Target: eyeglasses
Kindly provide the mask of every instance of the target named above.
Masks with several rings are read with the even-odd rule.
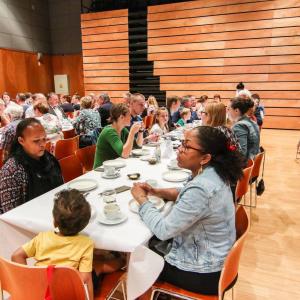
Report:
[[[181,141],[181,146],[179,147],[181,147],[183,152],[185,152],[189,149],[192,149],[198,151],[203,154],[204,154],[203,150],[201,149],[192,147],[187,145],[187,142],[184,140]]]

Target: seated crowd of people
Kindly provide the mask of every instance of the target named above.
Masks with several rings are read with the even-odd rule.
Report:
[[[0,99],[0,114],[1,130],[0,147],[3,165],[0,171],[0,215],[63,184],[61,170],[54,151],[56,142],[64,138],[63,131],[72,127],[80,137],[80,147],[96,144],[94,168],[101,166],[104,161],[120,157],[129,158],[133,148],[139,148],[150,141],[157,141],[173,130],[184,130],[184,139],[177,151],[178,166],[191,171],[191,177],[184,187],[167,189],[155,188],[146,183],[135,183],[131,190],[134,199],[140,204],[139,215],[155,236],[151,240],[151,249],[164,256],[165,265],[159,279],[191,291],[210,295],[218,293],[218,284],[222,267],[225,259],[235,240],[235,209],[232,188],[243,175],[242,171],[249,159],[253,159],[260,152],[260,129],[263,123],[264,111],[258,94],[253,94],[245,88],[243,83],[238,83],[236,94],[226,106],[219,95],[210,100],[205,94],[197,98],[192,94],[183,97],[171,96],[166,99],[166,107],[160,107],[153,95],[147,99],[140,93],[124,95],[122,103],[112,103],[107,93],[81,97],[77,94],[70,96],[51,93],[46,96],[42,94],[19,93],[14,100],[5,92]],[[77,234],[88,225],[91,214],[90,206],[82,194],[75,190],[64,190],[57,195],[54,202],[53,215],[55,231],[40,234],[17,250],[12,257],[13,261],[25,264],[28,257],[35,257],[38,265],[61,264],[71,266],[79,270],[83,280],[88,284],[90,299],[93,299],[93,281],[96,286],[101,273],[114,271],[124,265],[123,257],[114,253],[93,253],[93,242],[88,238]],[[151,194],[170,201],[175,201],[169,215],[163,216],[148,199]],[[157,249],[157,244],[165,242],[166,252],[160,253]],[[46,151],[46,144],[49,140],[52,144],[51,151]],[[153,120],[146,127],[146,118]]]

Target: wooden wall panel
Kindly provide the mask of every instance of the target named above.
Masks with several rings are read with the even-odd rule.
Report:
[[[207,34],[219,32],[234,32],[238,27],[238,30],[246,30],[274,28],[278,28],[296,26],[300,26],[300,18],[298,17],[290,18],[275,19],[267,20],[263,20],[247,22],[236,22],[230,23],[232,22],[221,24],[216,24],[200,26],[194,26],[188,27],[190,26],[180,28],[180,34],[184,35],[191,34],[198,34],[202,33],[203,34],[207,33]],[[167,28],[166,29],[162,29],[152,30],[148,32],[148,37],[178,36],[178,28]]]
[[[82,55],[80,54],[76,54],[72,55],[56,55],[52,56],[53,75],[58,74],[66,74],[69,76],[69,80],[70,86],[69,85],[70,93],[71,95],[77,92],[78,94],[82,96],[84,95],[83,74],[82,59]]]
[[[149,11],[149,16],[152,21],[157,21],[169,19],[175,19],[199,17],[205,17],[209,15],[231,14],[236,13],[240,13],[252,11],[265,11],[284,8],[296,7],[300,7],[300,2],[295,0],[286,0],[284,1],[278,0],[276,1],[247,3],[236,5],[237,3],[231,5],[211,7],[196,7],[187,11],[178,10],[175,15],[173,11],[169,12],[168,11],[160,13],[155,13],[151,15],[151,8]]]
[[[54,83],[53,74],[69,74],[70,89],[70,93],[78,92],[80,95],[84,95],[83,83],[82,60],[81,54],[75,55],[62,55],[58,56],[44,55],[40,66],[38,65],[36,53],[11,50],[9,49],[0,49],[0,95],[5,91],[10,93],[13,98],[17,92],[41,92],[46,94],[54,90]]]
[[[17,51],[5,49],[0,49],[0,94],[6,91],[14,98],[17,92],[38,92],[47,93],[53,89],[53,82],[51,56],[44,55],[43,62],[39,67],[37,60],[36,54],[34,53]]]
[[[193,9],[201,8],[210,7],[224,6],[224,0],[207,0],[205,1],[192,1],[186,2],[184,3],[184,7],[186,10]],[[150,6],[148,10],[149,14],[154,13],[173,11],[181,11],[182,9],[182,3],[171,3],[173,4],[169,4],[154,6]],[[260,2],[264,2],[267,0],[226,0],[226,5],[237,4],[249,3],[253,2],[257,3]]]
[[[154,75],[160,76],[161,89],[167,91],[167,96],[178,95],[194,94],[198,97],[206,93],[211,99],[214,94],[220,94],[226,104],[235,94],[235,85],[242,80],[250,91],[259,93],[266,108],[266,115],[265,128],[300,129],[300,123],[300,1],[292,0],[281,1],[235,0],[197,0],[183,3],[177,3],[148,7],[148,59],[154,61]]]
[[[83,66],[85,93],[95,92],[93,93],[107,92],[114,102],[120,101],[123,93],[129,91],[129,60],[128,29],[128,10],[118,10],[116,11],[111,11],[85,14],[81,15],[82,44],[83,52]]]
[[[249,53],[251,53],[251,56],[259,57],[262,56],[264,57],[269,56],[281,55],[283,50],[286,55],[293,54],[299,54],[300,46],[279,46],[277,47],[271,47],[255,48],[257,47],[249,48],[229,49],[209,50],[178,52],[177,51],[168,53],[152,53],[148,54],[148,58],[155,61],[166,60],[184,59],[213,58],[220,58],[225,57],[223,58],[234,57],[249,57]],[[277,60],[275,57],[274,61],[277,62]]]

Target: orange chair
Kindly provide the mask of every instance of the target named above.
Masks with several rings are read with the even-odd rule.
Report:
[[[63,158],[74,154],[75,152],[79,147],[79,136],[76,136],[76,137],[68,139],[63,140],[59,140],[56,142],[55,149],[55,157],[59,160]]]
[[[36,267],[19,264],[6,260],[0,257],[0,299],[3,291],[7,291],[10,295],[12,299],[21,299],[40,300],[45,298],[46,290],[48,286],[47,273],[47,267]],[[50,293],[53,300],[67,299],[78,300],[86,300],[86,295],[84,286],[78,271],[69,267],[55,267],[51,281],[49,284],[50,288]]]
[[[92,170],[93,169],[94,159],[96,149],[96,145],[93,145],[89,146],[76,150],[75,154],[76,156],[79,160],[83,168],[83,172],[85,173]]]
[[[52,142],[48,141],[45,146],[45,150],[48,150],[46,151],[51,152],[51,143]]]
[[[250,206],[252,206],[252,186],[254,182],[255,196],[255,201],[253,207],[256,207],[257,199],[256,186],[257,188],[257,181],[260,174],[261,165],[263,161],[265,156],[265,152],[263,151],[256,155],[254,159],[254,163],[249,182],[250,186]]]
[[[212,300],[223,300],[224,295],[226,291],[233,288],[237,280],[240,257],[244,246],[245,239],[248,233],[249,229],[249,219],[244,207],[240,205],[236,212],[236,237],[237,239],[232,248],[229,252],[224,263],[221,273],[218,289],[218,295],[213,296],[203,295],[196,293],[190,292],[170,284],[169,283],[157,282],[153,285],[151,299],[153,299],[155,293],[159,292],[165,293],[178,298],[185,299]]]
[[[82,175],[83,175],[82,165],[81,164],[77,157],[75,155],[71,155],[60,160],[59,161],[63,178],[65,183],[66,183]]]
[[[249,185],[249,181],[251,177],[251,173],[253,168],[254,163],[253,160],[249,160],[246,168],[244,169],[243,170],[243,177],[239,180],[238,180],[235,192],[235,200],[236,206],[239,201],[240,203],[241,198],[244,197],[244,204],[245,202],[245,195],[247,194]]]
[[[76,136],[75,130],[73,127],[72,129],[64,131],[63,130],[64,139],[67,139],[72,138]]]
[[[98,300],[115,299],[114,295],[117,291],[121,284],[122,292],[119,298],[125,298],[126,293],[125,288],[125,279],[126,275],[125,271],[117,271],[109,274],[105,274],[100,286],[94,295],[94,300]]]
[[[144,123],[145,129],[149,129],[151,128],[153,124],[155,119],[155,115],[148,115],[150,116],[146,116],[143,121]]]

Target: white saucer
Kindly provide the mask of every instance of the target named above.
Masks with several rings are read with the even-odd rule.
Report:
[[[98,186],[97,181],[93,179],[76,179],[78,180],[74,180],[68,183],[68,189],[76,189],[82,192],[84,192],[92,190]]]
[[[173,170],[181,170],[183,169],[178,166],[173,166],[169,164],[167,164],[168,169]]]
[[[110,166],[116,168],[121,168],[126,166],[126,162],[125,159],[120,158],[116,158],[118,159],[104,161],[103,164],[103,166]]]
[[[109,176],[104,173],[101,174],[102,178],[109,179],[114,179],[120,177],[120,173],[116,173],[115,175]]]
[[[187,180],[190,175],[188,172],[181,170],[175,170],[173,171],[167,171],[162,174],[162,178],[167,181],[172,182],[182,182]]]
[[[134,199],[131,199],[129,202],[129,208],[132,212],[137,213],[139,212],[139,206],[140,206],[138,202]],[[156,199],[157,199],[157,201],[155,205],[155,207],[159,210],[160,210],[164,207],[165,203],[163,200],[163,199],[153,196],[149,196]]]
[[[150,155],[143,155],[145,156],[141,156],[140,159],[140,160],[145,161],[150,161],[148,160],[152,158],[152,156]]]
[[[145,146],[154,147],[158,146],[159,145],[163,143],[160,141],[156,142],[150,142],[145,145]]]
[[[147,149],[134,149],[133,151],[132,149],[132,154],[136,156],[143,156],[148,155],[150,151]]]
[[[108,219],[102,214],[101,213],[98,217],[98,222],[102,224],[109,225],[114,225],[119,224],[127,220],[128,216],[126,214],[122,213],[121,212],[121,217],[116,219],[111,219],[113,220]]]

